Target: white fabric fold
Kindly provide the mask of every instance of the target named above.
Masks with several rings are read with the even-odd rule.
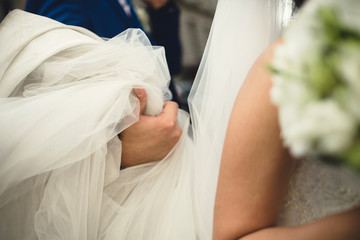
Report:
[[[156,115],[162,111],[162,105],[168,90],[169,73],[167,67],[163,48],[151,46],[144,33],[139,30],[131,29],[111,40],[105,41],[84,29],[65,25],[46,18],[16,10],[9,14],[0,26],[1,51],[1,74],[0,125],[1,129],[0,142],[0,237],[6,239],[95,239],[106,236],[112,220],[101,227],[102,220],[114,214],[110,209],[122,206],[113,200],[110,205],[103,193],[105,185],[110,185],[120,177],[121,143],[116,135],[138,120],[138,99],[131,93],[134,87],[146,88],[149,100],[146,109],[148,114]],[[122,194],[130,194],[132,188],[127,188]]]
[[[133,87],[144,87],[149,95],[148,113],[155,114],[161,112],[162,102],[166,97],[169,77],[163,49],[151,45],[141,32],[134,30],[127,31],[106,42],[91,35],[53,21],[19,11],[12,12],[0,26],[0,35],[8,37],[14,26],[27,29],[4,55],[3,61],[12,60],[4,65],[1,82],[7,87],[0,102],[1,147],[0,192],[0,233],[10,238],[71,239],[210,239],[212,230],[212,215],[218,168],[228,119],[234,99],[249,68],[257,56],[273,39],[272,30],[273,22],[267,22],[272,5],[262,4],[265,0],[251,1],[220,1],[202,63],[190,99],[193,126],[189,127],[189,115],[180,111],[177,120],[184,133],[177,145],[161,162],[142,165],[119,171],[121,147],[116,135],[135,121],[138,113],[137,99],[130,93]],[[269,31],[242,32],[249,22],[254,29],[264,28]],[[235,22],[241,24],[241,28],[228,31],[225,26]],[[26,226],[17,232],[18,221]],[[22,65],[27,65],[19,74],[16,70]],[[22,219],[20,212],[25,213],[27,219]],[[57,37],[61,34],[61,42]]]
[[[141,30],[130,29],[112,39],[106,41],[83,29],[64,25],[55,21],[18,10],[11,12],[0,25],[0,239],[127,239],[172,240],[211,239],[214,202],[218,171],[225,134],[233,103],[251,65],[262,51],[280,35],[286,3],[281,0],[219,0],[214,20],[202,61],[189,98],[191,114],[179,111],[177,120],[183,132],[180,140],[167,156],[161,161],[128,168],[120,171],[121,157],[121,142],[116,135],[138,120],[139,108],[138,99],[131,93],[134,87],[144,88],[148,95],[147,114],[156,115],[162,111],[163,103],[170,96],[167,87],[170,78],[163,48],[150,45],[149,41]],[[282,224],[292,223],[304,209],[323,209],[318,203],[313,206],[293,209],[285,204]],[[304,195],[296,195],[298,189],[316,189],[310,184],[293,184],[295,191],[289,191],[289,202],[298,203]],[[360,194],[356,192],[339,201],[338,205],[348,200],[352,203]],[[315,173],[306,169],[293,179],[301,179]],[[324,196],[332,190],[328,188],[320,193]],[[305,167],[315,166],[311,163]]]

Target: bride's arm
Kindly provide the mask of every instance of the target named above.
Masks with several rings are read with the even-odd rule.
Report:
[[[293,167],[294,161],[283,146],[281,141],[276,108],[270,101],[269,91],[271,87],[271,77],[265,66],[272,60],[272,54],[275,43],[260,56],[251,69],[242,87],[239,92],[233,108],[227,131],[221,162],[215,205],[213,239],[236,239],[263,228],[274,225],[282,202]]]
[[[303,225],[292,227],[274,227],[263,229],[259,231],[252,233],[240,239],[242,240],[269,240],[273,239],[280,240],[289,240],[287,239],[296,240],[317,240],[321,239],[332,240],[351,240],[360,239],[360,229],[359,225],[360,221],[360,207],[341,213],[332,215],[314,222]]]

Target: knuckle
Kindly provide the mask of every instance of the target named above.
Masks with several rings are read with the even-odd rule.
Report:
[[[174,102],[172,102],[173,107],[177,109],[179,108],[179,107],[178,103]]]
[[[167,103],[166,101],[167,107],[171,108],[178,109],[179,107],[178,103],[177,103],[173,101],[168,101]]]
[[[182,132],[180,129],[176,129],[173,134],[173,138],[176,142],[180,139]]]
[[[169,130],[170,130],[174,128],[176,124],[176,120],[166,120],[168,121],[164,122],[163,127],[164,125],[164,129]]]

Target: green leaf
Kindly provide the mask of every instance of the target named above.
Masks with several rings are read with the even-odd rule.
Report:
[[[281,71],[279,69],[272,65],[268,64],[267,66],[266,64],[266,68],[270,73],[275,74],[281,74]]]
[[[354,169],[360,172],[360,141],[359,138],[345,154],[344,156],[344,160],[345,164]]]

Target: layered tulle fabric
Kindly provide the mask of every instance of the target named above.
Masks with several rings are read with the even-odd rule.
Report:
[[[0,232],[1,239],[181,239],[211,239],[214,200],[219,164],[228,120],[234,100],[251,65],[257,57],[281,32],[286,4],[280,0],[219,0],[207,46],[190,96],[191,126],[187,112],[179,111],[178,122],[183,131],[182,138],[163,161],[120,170],[121,158],[121,142],[116,135],[138,120],[138,99],[131,94],[134,87],[146,88],[149,98],[146,113],[154,115],[162,111],[163,101],[170,98],[168,88],[169,74],[162,48],[152,46],[140,30],[129,30],[108,41],[99,38],[85,29],[63,25],[49,19],[14,10],[0,25]],[[305,210],[319,209],[321,202],[312,201],[318,196],[312,192],[307,195],[296,195],[300,190],[321,189],[320,195],[326,197],[333,188],[312,187],[324,181],[317,181],[317,170],[309,171],[306,166],[314,166],[313,161],[303,165],[295,176],[282,216],[282,224],[288,224],[293,218],[298,225],[301,212]],[[347,200],[351,207],[357,200],[356,184],[349,191],[356,194],[349,195],[334,205],[340,206]],[[304,196],[314,204],[296,208],[291,207],[303,203]],[[325,208],[321,213],[316,212],[312,219],[333,212]],[[308,184],[303,183],[303,179],[309,179]]]
[[[129,30],[106,42],[82,28],[70,27],[48,19],[19,11],[12,11],[0,26],[0,35],[2,51],[1,60],[0,141],[0,234],[2,239],[194,239],[194,229],[190,181],[190,156],[192,144],[185,134],[168,157],[158,164],[154,163],[120,171],[121,143],[116,135],[138,120],[138,100],[131,92],[134,87],[146,88],[148,96],[147,114],[159,114],[162,110],[163,100],[170,96],[167,87],[169,76],[163,49],[151,46],[145,35],[139,30]],[[179,122],[186,134],[189,121],[187,113],[179,112]]]
[[[163,98],[166,98],[168,74],[162,50],[151,45],[140,31],[130,30],[113,39],[105,42],[84,29],[66,26],[50,20],[18,11],[12,12],[2,24],[0,31],[2,42],[11,46],[3,57],[1,113],[1,126],[3,130],[1,152],[2,163],[0,173],[1,234],[9,238],[110,239],[210,239],[212,231],[212,217],[218,169],[227,123],[234,99],[252,63],[265,47],[275,39],[273,32],[279,31],[276,12],[277,1],[252,1],[220,1],[204,56],[190,99],[193,126],[189,128],[189,116],[183,112],[179,112],[178,121],[183,129],[183,135],[179,142],[166,158],[160,162],[135,167],[119,171],[121,147],[117,134],[135,121],[137,116],[137,102],[130,92],[134,86],[146,88],[149,96],[148,113],[155,114],[161,111]],[[228,32],[225,27],[229,22],[243,25]],[[243,28],[249,24],[254,31],[244,35]],[[21,34],[11,42],[9,36]],[[19,223],[23,226],[19,232]]]

